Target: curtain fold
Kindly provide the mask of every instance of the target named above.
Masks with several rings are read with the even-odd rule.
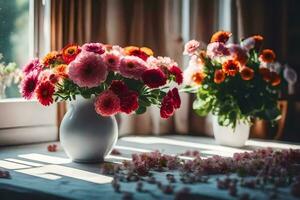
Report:
[[[243,38],[258,34],[264,36],[263,48],[270,48],[275,50],[277,57],[278,61],[283,61],[287,60],[287,27],[288,23],[287,18],[288,15],[287,10],[287,6],[290,1],[280,0],[254,0],[250,1],[240,0],[232,0],[232,30],[234,39],[237,43],[241,37]]]
[[[183,0],[79,0],[51,0],[51,49],[60,49],[70,43],[76,43],[80,45],[86,42],[98,42],[112,44],[117,44],[124,47],[129,45],[146,46],[152,49],[156,55],[169,56],[174,59],[179,65],[183,67],[182,53],[184,44],[181,34],[182,30],[182,6]],[[182,95],[182,107],[177,111],[175,115],[167,120],[160,119],[159,109],[155,108],[150,108],[144,115],[127,115],[121,114],[118,116],[120,129],[120,135],[131,133],[138,134],[149,134],[188,133],[190,132],[199,133],[207,132],[206,123],[204,118],[195,117],[191,107],[191,101],[188,95]],[[191,0],[191,4],[190,17],[192,21],[191,32],[191,36],[196,39],[202,40],[207,44],[211,34],[218,29],[216,28],[217,18],[217,0]],[[59,112],[60,119],[65,111],[63,108]]]
[[[191,23],[190,28],[190,35],[191,39],[195,39],[202,42],[205,45],[209,43],[211,35],[218,30],[218,26],[219,24],[218,20],[219,0],[191,0],[191,6],[190,19]],[[211,114],[206,117],[201,117],[196,114],[192,109],[192,104],[195,97],[190,94],[189,105],[189,112],[188,114],[189,122],[188,126],[189,128],[188,132],[193,134],[200,135],[205,135],[212,136],[213,134],[212,127],[212,123]]]

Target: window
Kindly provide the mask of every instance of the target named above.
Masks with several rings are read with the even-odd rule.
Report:
[[[10,0],[6,1],[0,1],[0,52],[3,56],[4,63],[15,62],[19,69],[32,58],[42,56],[50,50],[50,1],[34,0]],[[41,106],[35,101],[26,101],[20,98],[19,90],[17,84],[13,84],[5,90],[8,98],[0,100],[0,145],[27,143],[56,140],[57,138],[57,128],[56,117],[57,109],[55,105],[46,108]]]
[[[29,44],[29,39],[28,41],[29,33],[29,6],[30,4],[28,0],[10,0],[8,1],[0,1],[0,47],[0,52],[3,57],[1,61],[7,63],[11,62],[15,62],[18,67],[25,64],[29,57],[29,50],[28,52]],[[7,97],[20,97],[18,90],[17,86],[18,85],[14,84],[6,90]]]

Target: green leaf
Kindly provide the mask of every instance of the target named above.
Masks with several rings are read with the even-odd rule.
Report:
[[[146,107],[140,105],[139,108],[134,112],[137,114],[142,114],[146,112]]]
[[[198,86],[194,87],[190,86],[187,86],[185,87],[181,89],[180,88],[180,92],[193,93],[197,93],[199,89],[199,87]]]
[[[273,120],[277,120],[280,119],[281,115],[281,114],[280,110],[276,107],[274,107],[270,109],[266,109],[265,112],[265,119],[267,120],[271,120],[269,121]]]
[[[193,103],[193,108],[195,111],[199,116],[203,116],[207,115],[210,111],[212,107],[210,99],[205,100],[207,101],[200,99],[196,99]]]
[[[151,105],[151,101],[148,100],[147,97],[145,97],[141,96],[138,101],[139,101],[139,105],[141,105],[145,107],[147,107]]]

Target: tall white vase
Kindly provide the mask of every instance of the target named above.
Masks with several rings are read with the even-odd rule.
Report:
[[[230,127],[219,126],[217,118],[216,116],[213,116],[213,130],[215,139],[217,144],[234,147],[240,147],[244,146],[249,137],[250,130],[250,126],[249,124],[239,123],[237,124],[235,129],[234,130]]]
[[[94,107],[94,99],[84,99],[80,97],[75,101],[71,101],[69,108],[62,121],[60,128],[60,139],[62,146],[67,154],[73,161],[78,162],[86,162],[88,163],[103,162],[105,156],[110,153],[117,140],[118,136],[118,128],[116,120],[114,116],[108,117],[104,117],[97,114]]]

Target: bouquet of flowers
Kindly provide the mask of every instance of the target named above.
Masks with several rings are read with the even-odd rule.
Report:
[[[87,43],[81,46],[73,44],[68,45],[59,51],[53,51],[49,53],[42,59],[34,59],[23,68],[24,79],[22,80],[21,89],[22,96],[26,99],[31,99],[35,97],[41,104],[46,106],[51,104],[55,101],[75,100],[78,94],[85,98],[95,98],[95,111],[102,116],[109,116],[122,112],[128,114],[134,112],[138,114],[144,113],[147,107],[153,105],[159,106],[161,117],[168,118],[180,107],[181,101],[176,87],[171,89],[168,83],[175,82],[180,85],[183,80],[182,72],[177,63],[168,57],[154,57],[151,49],[144,47],[141,48],[133,46],[122,48],[118,46],[105,45],[100,43]]]
[[[238,122],[242,122],[251,123],[251,119],[256,118],[274,121],[280,117],[280,111],[277,105],[278,95],[281,78],[273,69],[275,58],[275,54],[272,50],[268,49],[261,50],[261,45],[263,40],[263,36],[257,35],[244,39],[239,44],[227,43],[232,33],[223,31],[219,31],[212,36],[211,40],[206,49],[202,48],[200,42],[193,40],[188,42],[185,46],[184,54],[189,55],[190,59],[189,65],[184,74],[185,81],[188,86],[184,89],[188,92],[196,93],[196,98],[193,104],[193,109],[201,116],[207,115],[209,112],[218,117],[218,123],[222,126],[230,126],[234,129]]]
[[[1,99],[6,97],[5,92],[6,87],[8,87],[13,83],[17,84],[18,83],[20,82],[21,76],[21,72],[17,67],[16,63],[11,62],[7,64],[4,64],[6,63],[0,61],[0,99]],[[3,56],[0,52],[0,60],[2,60]]]

